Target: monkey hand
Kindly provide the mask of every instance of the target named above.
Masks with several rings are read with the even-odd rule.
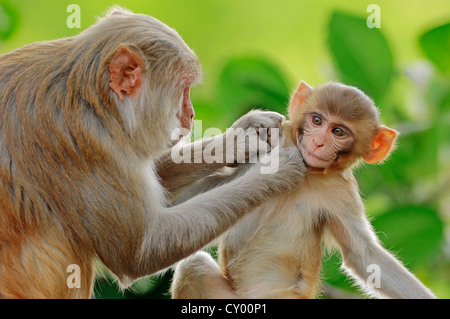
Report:
[[[237,145],[237,147],[233,149],[235,162],[240,163],[244,160],[250,160],[255,158],[259,155],[266,154],[279,144],[279,138],[281,134],[281,124],[285,117],[277,112],[253,110],[248,113],[236,121],[226,133],[226,137],[227,141],[233,141],[233,145]]]
[[[281,123],[285,120],[284,116],[276,112],[270,111],[253,110],[248,113],[237,120],[231,127],[231,128],[235,129],[240,128],[244,130],[253,129],[259,135],[261,139],[265,138],[268,143],[271,144],[270,137],[270,129],[281,129]],[[272,147],[276,147],[275,143]],[[272,142],[278,142],[277,140]]]
[[[249,173],[257,171],[259,178],[265,179],[264,182],[259,183],[255,183],[255,185],[264,185],[270,189],[273,194],[282,194],[290,191],[296,188],[302,182],[307,170],[306,168],[300,152],[296,147],[292,146],[290,147],[277,147],[273,149],[271,153],[261,157],[258,164],[249,169]]]

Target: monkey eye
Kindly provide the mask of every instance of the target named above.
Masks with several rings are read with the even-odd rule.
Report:
[[[316,125],[320,125],[322,124],[322,120],[319,116],[315,115],[312,118],[312,123]]]
[[[332,133],[337,136],[340,137],[346,136],[347,135],[344,129],[340,127],[336,127],[332,129]]]

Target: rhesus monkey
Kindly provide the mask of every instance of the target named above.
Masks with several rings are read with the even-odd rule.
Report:
[[[304,181],[293,191],[271,200],[248,214],[220,238],[218,252],[219,266],[206,252],[198,252],[177,265],[172,286],[173,298],[313,298],[317,296],[323,244],[330,246],[337,245],[342,253],[344,268],[364,286],[368,292],[378,296],[394,298],[434,298],[433,294],[393,256],[381,246],[365,214],[357,183],[351,169],[363,159],[368,163],[379,163],[387,157],[398,133],[380,123],[378,111],[371,99],[356,88],[337,83],[330,83],[315,89],[302,82],[292,98],[289,109],[290,120],[284,123],[284,147],[296,145],[301,152],[308,171]],[[379,285],[363,285],[373,273],[372,264],[380,268]]]
[[[166,267],[196,251],[230,227],[242,216],[269,198],[293,189],[303,176],[304,168],[299,151],[294,148],[280,151],[279,171],[271,175],[261,175],[257,163],[243,176],[228,184],[190,199],[182,204],[169,207],[165,194],[188,186],[198,179],[209,174],[221,165],[192,164],[176,170],[167,160],[159,161],[174,143],[171,137],[173,130],[180,128],[190,131],[194,112],[189,96],[190,87],[199,81],[201,73],[198,58],[175,31],[152,17],[117,9],[76,37],[31,44],[0,57],[0,298],[36,298],[91,297],[95,262],[98,258],[119,280],[123,288],[139,277],[149,275]],[[253,112],[236,121],[235,127],[278,127],[283,116],[272,112]],[[73,264],[78,264],[81,288],[72,288],[67,281]],[[224,137],[219,136],[195,143],[201,148]],[[157,161],[160,174],[169,187],[164,190],[156,173]]]

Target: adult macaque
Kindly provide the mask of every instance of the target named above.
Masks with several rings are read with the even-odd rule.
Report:
[[[317,296],[323,243],[327,246],[335,244],[339,247],[343,256],[343,265],[349,274],[355,277],[369,293],[384,297],[397,298],[434,298],[433,294],[394,257],[382,247],[364,213],[364,207],[351,169],[362,160],[371,163],[378,163],[384,160],[389,153],[398,133],[380,123],[378,111],[371,99],[358,89],[337,83],[330,83],[314,90],[303,81],[293,97],[289,109],[290,121],[285,123],[284,140],[285,148],[295,144],[301,152],[308,171],[304,181],[292,192],[278,197],[257,208],[242,219],[219,240],[219,266],[205,251],[195,254],[177,265],[172,290],[173,298],[312,298]],[[374,267],[379,267],[379,284],[364,285],[373,272]]]
[[[130,284],[134,279],[151,274],[166,267],[196,251],[230,227],[243,215],[274,195],[293,189],[303,175],[300,152],[294,148],[280,152],[279,171],[272,175],[261,175],[257,163],[245,175],[228,184],[193,198],[178,206],[168,207],[165,192],[155,172],[155,163],[174,142],[171,138],[173,130],[180,128],[190,131],[194,112],[189,96],[189,88],[199,81],[201,72],[197,57],[176,32],[154,18],[121,10],[117,10],[77,36],[48,42],[34,43],[0,57],[0,298],[39,298],[90,297],[92,292],[95,259],[100,259],[118,278],[122,286]],[[170,181],[170,188],[179,190],[217,169],[218,165],[195,164],[192,169],[165,171],[161,162],[159,172]],[[278,127],[283,117],[274,113],[254,112],[237,121],[237,126]],[[79,266],[81,288],[70,288],[67,282],[73,263]]]

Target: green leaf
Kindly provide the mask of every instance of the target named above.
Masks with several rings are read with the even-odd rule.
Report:
[[[450,72],[450,22],[432,29],[426,32],[419,38],[419,42],[420,46],[426,55],[441,72]]]
[[[255,108],[268,109],[282,113],[286,113],[290,92],[285,80],[279,69],[272,63],[260,57],[253,57],[246,56],[231,59],[224,67],[219,77],[218,88],[218,100],[223,111],[223,116],[229,125],[240,116]]]
[[[0,39],[7,39],[12,33],[15,29],[18,23],[18,16],[15,10],[5,1],[0,1]]]
[[[388,88],[392,78],[395,72],[392,53],[385,38],[378,28],[369,29],[366,23],[366,19],[336,11],[332,16],[329,25],[329,29],[328,44],[336,67],[338,68],[341,78],[344,83],[356,86],[365,92],[378,103]]]

